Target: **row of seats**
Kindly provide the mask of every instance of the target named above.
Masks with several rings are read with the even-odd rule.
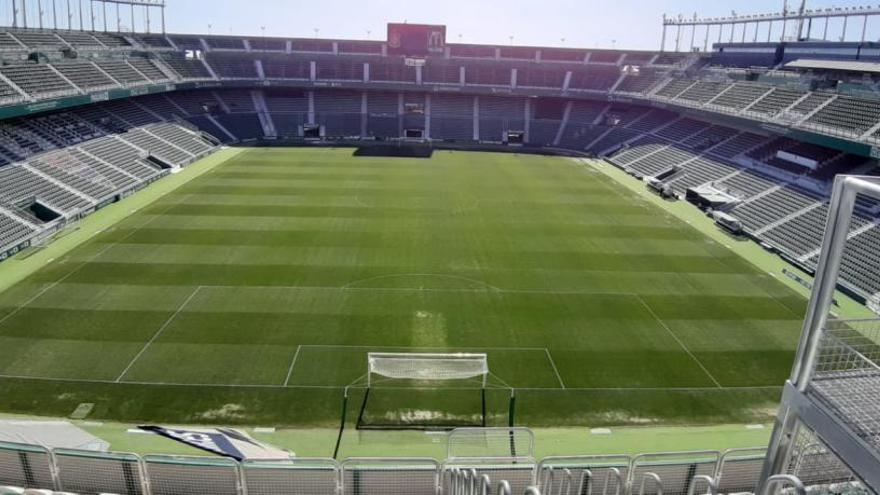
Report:
[[[665,126],[656,128],[653,134],[636,139],[608,158],[610,162],[639,177],[664,177],[662,182],[681,198],[689,189],[708,184],[738,200],[728,212],[741,221],[746,231],[809,268],[815,268],[828,214],[827,199],[730,161],[748,148],[748,157],[773,163],[776,151],[783,150],[824,163],[845,161],[847,156],[833,150],[782,138],[770,139],[747,133],[727,135],[728,140],[703,151],[685,145],[694,139],[685,137],[688,131],[695,132],[699,123],[682,119]],[[870,298],[880,293],[880,229],[876,202],[863,200],[857,204],[857,212],[851,227],[852,237],[847,245],[841,271],[842,280],[854,290]],[[695,136],[703,134],[697,130]]]
[[[0,168],[0,249],[19,245],[49,227],[34,214],[34,208],[48,209],[65,219],[75,218],[129,190],[135,189],[160,176],[164,167],[182,166],[211,152],[215,147],[214,142],[176,122],[161,122],[160,116],[133,100],[121,100],[83,107],[71,111],[44,115],[29,119],[18,119],[0,124],[0,152],[6,162],[17,162]]]
[[[121,36],[108,33],[59,30],[19,29],[6,29],[0,47],[1,51],[21,51],[54,49],[61,50],[69,48],[80,50],[112,50],[122,48],[131,48],[130,44]]]
[[[176,48],[184,50],[240,51],[278,52],[371,55],[382,55],[384,43],[376,41],[341,41],[335,42],[328,40],[270,38],[244,38],[220,36],[176,35],[167,36],[138,34],[132,38],[145,48],[165,50]],[[476,59],[500,60],[556,62],[561,63],[585,63],[593,65],[679,66],[688,59],[686,54],[668,53],[634,52],[553,48],[507,47],[496,47],[481,45],[458,45],[449,46],[451,58]]]
[[[68,62],[48,64],[24,63],[0,67],[0,75],[9,80],[28,96],[37,99],[76,94],[80,91],[97,91],[134,85],[165,82],[171,79],[153,60],[133,57],[128,59],[104,59],[91,62]],[[22,94],[6,82],[1,82],[0,87],[0,102],[13,102],[25,98]],[[178,79],[185,79],[189,74],[177,74]]]

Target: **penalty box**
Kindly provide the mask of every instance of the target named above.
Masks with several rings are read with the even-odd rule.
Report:
[[[368,353],[479,353],[486,354],[491,371],[495,378],[512,388],[535,388],[560,389],[564,387],[550,352],[545,348],[465,347],[406,347],[382,346],[315,345],[302,345],[297,348],[291,364],[288,386],[337,387],[345,387],[355,382],[368,372]]]

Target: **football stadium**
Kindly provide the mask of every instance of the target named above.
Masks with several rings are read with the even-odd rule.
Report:
[[[167,27],[165,0],[9,0],[0,8],[0,167],[0,494],[137,495],[542,495],[863,495],[880,493],[880,43],[872,39],[880,7],[787,4],[783,10],[715,17],[663,16],[657,48],[552,46],[464,43],[440,23],[388,22],[381,39],[307,38],[176,32]]]

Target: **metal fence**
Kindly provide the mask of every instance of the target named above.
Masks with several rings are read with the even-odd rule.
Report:
[[[127,453],[103,453],[65,449],[48,449],[37,446],[2,442],[0,446],[0,485],[88,494],[111,493],[119,495],[374,495],[440,495],[497,494],[502,480],[514,495],[539,490],[546,495],[657,495],[705,493],[713,486],[720,493],[754,492],[764,457],[764,449],[736,449],[721,453],[713,451],[644,454],[632,457],[625,455],[546,457],[539,462],[529,457],[453,457],[442,463],[430,458],[350,458],[340,463],[330,458],[298,458],[236,462],[228,458],[193,456],[139,455]],[[805,446],[795,461],[799,467],[796,471],[809,484],[812,467],[825,459],[826,451]],[[523,453],[530,452],[530,435],[517,429]],[[490,431],[486,437],[490,451],[498,431]],[[851,481],[845,474],[833,477],[836,482]]]
[[[627,485],[629,493],[635,493],[657,495],[687,495],[692,492],[692,484],[697,476],[708,476],[714,478],[717,472],[721,457],[721,453],[716,451],[698,451],[694,452],[674,452],[641,454],[634,457],[630,464],[629,475]]]
[[[308,458],[293,458],[289,459],[250,461],[241,462],[241,468],[243,481],[242,485],[248,495],[273,495],[283,493],[293,495],[335,495],[341,486],[340,467],[334,459]]]
[[[595,456],[583,456],[549,457],[545,458],[539,463],[537,469],[538,483],[545,494],[560,495],[579,494],[604,495],[621,495],[625,490],[632,458],[625,455],[597,455]]]

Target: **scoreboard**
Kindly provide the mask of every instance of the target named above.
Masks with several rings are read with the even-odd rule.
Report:
[[[422,56],[443,54],[446,46],[446,27],[441,25],[408,24],[388,23],[387,43],[389,55]]]

